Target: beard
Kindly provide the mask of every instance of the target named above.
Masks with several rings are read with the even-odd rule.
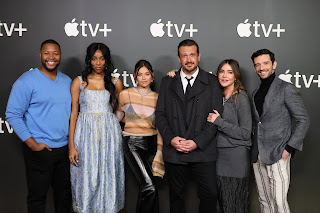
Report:
[[[183,70],[187,72],[187,73],[191,73],[195,71],[196,69],[197,71],[197,65],[196,67],[195,64],[193,63],[189,63],[187,64],[185,64],[185,66],[182,66]],[[186,66],[188,65],[189,64],[190,64],[195,65],[192,67],[190,68]]]
[[[46,65],[46,62],[42,62],[43,67],[49,72],[53,72],[53,71],[57,70],[58,66],[59,68],[60,63],[56,64],[56,65],[53,69],[49,69]]]

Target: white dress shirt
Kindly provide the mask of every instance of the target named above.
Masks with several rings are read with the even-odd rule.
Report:
[[[188,77],[186,78],[190,79],[192,75],[193,79],[189,81],[191,82],[190,83],[191,87],[192,87],[194,83],[199,72],[199,68],[197,66],[197,69],[195,73],[194,73],[190,76],[188,76],[183,72],[183,68],[181,68],[180,72],[181,80],[183,87],[184,94],[185,92],[187,87],[188,81],[185,77]]]

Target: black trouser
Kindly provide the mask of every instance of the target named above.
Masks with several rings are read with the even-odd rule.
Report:
[[[125,156],[129,165],[137,179],[139,183],[139,193],[137,205],[136,210],[137,213],[159,213],[158,195],[152,172],[152,168],[151,167],[153,159],[156,153],[157,147],[157,136],[125,136],[123,141],[124,151]]]
[[[71,195],[70,172],[70,163],[68,157],[68,145],[60,148],[52,148],[52,152],[46,149],[39,151],[32,151],[25,143],[23,147],[26,171],[28,190],[27,202],[28,206],[28,213],[44,213],[46,204],[47,193],[51,185],[53,187],[54,197],[55,213],[69,213],[71,204]]]
[[[184,199],[186,179],[186,169],[191,168],[193,174],[197,182],[198,186],[198,196],[200,200],[199,213],[212,213],[216,212],[217,194],[216,169],[216,162],[215,161],[211,162],[189,163],[186,165],[176,164],[165,162],[166,172],[168,179],[169,184],[170,204],[170,213],[184,213],[186,212]]]

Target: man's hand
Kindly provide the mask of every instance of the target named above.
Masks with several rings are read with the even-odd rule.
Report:
[[[177,151],[184,152],[182,148],[182,144],[184,143],[181,143],[187,139],[182,138],[178,136],[174,137],[171,141],[171,144]]]
[[[52,149],[48,146],[46,144],[40,143],[38,143],[34,146],[31,147],[33,148],[29,147],[33,150],[31,151],[40,151],[44,149],[48,149],[48,151],[52,151]]]
[[[183,140],[185,141],[181,141],[182,145],[182,147],[181,147],[184,152],[187,153],[188,153],[196,149],[197,148],[197,144],[192,140]]]
[[[171,140],[171,144],[177,151],[181,152],[188,153],[196,149],[197,148],[197,144],[192,140],[187,140],[183,138],[177,136]]]
[[[29,137],[31,138],[28,138],[25,142],[29,148],[33,151],[40,151],[44,149],[48,149],[48,151],[52,151],[52,149],[48,146],[45,144],[41,143],[37,143],[34,139],[35,138]]]
[[[289,156],[291,154],[286,150],[284,150],[282,154],[282,160],[285,162]]]

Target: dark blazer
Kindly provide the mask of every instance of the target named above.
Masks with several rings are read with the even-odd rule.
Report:
[[[253,115],[255,130],[253,139],[252,156],[252,162],[257,162],[258,152],[261,159],[265,164],[269,165],[273,164],[282,158],[282,154],[287,144],[288,145],[297,150],[302,151],[303,145],[303,141],[309,126],[309,118],[304,105],[300,94],[298,90],[295,86],[280,79],[276,76],[270,87],[265,99],[263,106],[263,111],[260,118],[255,106],[254,97],[259,88],[254,91],[252,95],[253,109]],[[295,122],[295,127],[292,133],[292,117]]]
[[[187,102],[185,99],[180,75],[180,71],[176,73],[176,76],[172,78],[168,76],[164,77],[162,81],[156,109],[156,125],[163,139],[163,155],[164,161],[179,164],[185,164],[188,162],[207,162],[216,160],[216,141],[215,137],[217,130],[217,126],[207,121],[207,116],[214,108],[220,113],[222,113],[222,91],[219,82],[215,76],[199,68],[199,73],[189,93]],[[173,147],[171,145],[171,140],[177,136],[194,140],[198,147],[193,151],[189,153],[183,153],[178,151]]]

